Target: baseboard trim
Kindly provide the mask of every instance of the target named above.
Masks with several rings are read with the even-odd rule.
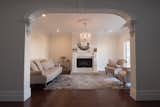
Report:
[[[27,90],[23,91],[25,92],[21,91],[0,91],[0,102],[23,102],[27,100],[29,97],[30,99],[31,93],[30,89]]]
[[[31,88],[29,88],[25,90],[24,93],[24,100],[22,101],[25,101],[31,97]]]
[[[130,92],[130,96],[136,101],[160,101],[160,90],[137,90],[133,88],[131,88]]]
[[[159,101],[160,99],[160,90],[138,90],[137,93],[136,97],[136,101]]]

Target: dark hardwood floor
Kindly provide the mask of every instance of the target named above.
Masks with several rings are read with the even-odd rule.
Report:
[[[144,102],[136,102],[132,100],[129,96],[127,91],[121,90],[104,89],[96,90],[63,90],[47,91],[34,89],[33,91],[32,89],[32,96],[29,100],[24,103],[8,103],[0,103],[0,107],[160,107],[160,102],[156,101]]]

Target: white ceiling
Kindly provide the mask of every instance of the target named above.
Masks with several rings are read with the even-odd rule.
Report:
[[[118,31],[126,22],[124,19],[119,16],[112,14],[74,14],[67,13],[63,14],[46,14],[46,17],[41,17],[37,18],[37,20],[32,23],[32,27],[35,31],[36,30],[46,33],[54,33],[58,30],[56,29],[59,28],[60,32],[79,32],[77,33],[84,31],[85,27],[84,26],[80,20],[82,19],[86,19],[87,21],[87,27],[89,32],[94,33],[104,33],[108,32],[112,30],[114,32]]]

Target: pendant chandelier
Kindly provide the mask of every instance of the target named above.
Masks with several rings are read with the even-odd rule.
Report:
[[[80,33],[80,42],[84,42],[82,43],[86,42],[84,43],[89,43],[91,39],[91,32],[90,34],[87,30],[87,22],[83,22],[83,23],[85,30],[84,31]]]

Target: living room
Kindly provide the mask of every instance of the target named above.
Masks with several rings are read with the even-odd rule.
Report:
[[[157,10],[160,10],[160,0],[92,0],[13,0],[0,0],[0,9],[1,13],[0,22],[0,47],[1,51],[0,56],[1,60],[0,61],[0,81],[0,106],[5,107],[42,107],[46,106],[63,107],[86,107],[90,106],[95,107],[99,106],[104,107],[108,106],[113,107],[117,106],[122,107],[149,107],[153,106],[155,107],[159,107],[160,103],[160,84],[159,86],[160,68],[159,64],[160,62],[160,54],[159,45],[160,35],[159,24],[160,15]],[[30,32],[32,28],[29,28],[33,20],[29,18],[36,13],[41,11],[38,17],[42,15],[42,13],[48,14],[49,13],[96,13],[107,14],[112,12],[114,9],[113,13],[126,19],[128,23],[124,25],[130,27],[131,41],[131,62],[133,61],[135,63],[131,63],[131,83],[130,96],[126,93],[124,91],[108,89],[96,90],[59,90],[49,91],[39,90],[33,91],[30,87],[30,46]],[[129,20],[127,20],[126,16],[129,16]],[[63,31],[60,27],[59,32]],[[90,32],[94,37],[94,35],[91,31],[87,31]],[[86,45],[85,49],[89,47]],[[97,47],[97,53],[99,52]],[[87,22],[87,27],[89,24]],[[58,78],[61,76],[60,74]]]
[[[49,14],[43,13],[37,18],[32,22],[31,39],[30,45],[31,71],[31,83],[35,85],[36,84],[45,84],[45,89],[48,85],[48,83],[51,83],[53,88],[54,85],[65,89],[68,85],[72,86],[72,83],[68,83],[64,85],[64,81],[61,81],[65,78],[68,77],[79,84],[81,83],[81,89],[89,89],[110,87],[114,86],[115,87],[118,83],[118,88],[130,88],[130,73],[131,69],[130,58],[130,35],[129,28],[125,26],[126,20],[119,16],[114,14],[86,14],[80,13],[82,14],[75,13],[61,14],[63,13]],[[35,77],[33,71],[44,71],[57,65],[56,70],[58,72],[49,73],[51,78],[47,79],[43,81],[37,77],[37,72]],[[106,86],[102,85],[93,86],[89,85],[90,84],[100,84],[98,80],[91,75],[93,73],[102,74],[98,77],[102,76],[101,80],[104,84],[106,81]],[[88,78],[94,78],[96,82],[92,82],[86,79],[85,75],[89,75]],[[43,66],[35,68],[34,64],[39,66],[41,62]],[[54,63],[49,64],[50,60]],[[53,83],[56,81],[60,81],[55,84]],[[76,78],[75,74],[80,76],[77,77]],[[78,87],[71,87],[76,89]],[[66,81],[70,81],[67,78]],[[87,80],[88,84],[85,84]],[[62,76],[59,77],[60,73]],[[118,72],[123,71],[125,72]]]

